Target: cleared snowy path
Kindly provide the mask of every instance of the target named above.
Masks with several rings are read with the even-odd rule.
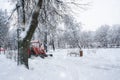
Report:
[[[51,53],[55,56],[53,58],[49,57],[45,59],[44,59],[38,58],[40,57],[34,58],[29,60],[30,70],[25,69],[23,66],[17,67],[15,62],[11,60],[7,59],[6,59],[4,55],[0,55],[0,80],[120,80],[120,49],[98,49],[92,50],[88,49],[90,50],[84,50],[84,56],[82,57],[67,56],[67,54],[69,50],[58,50],[54,52],[48,52]]]

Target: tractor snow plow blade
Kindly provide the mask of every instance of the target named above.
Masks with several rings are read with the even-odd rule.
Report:
[[[50,57],[48,56],[53,57],[53,54],[45,54],[41,55],[41,53],[39,56],[44,59],[46,57]]]
[[[48,56],[53,57],[53,54],[47,54]]]

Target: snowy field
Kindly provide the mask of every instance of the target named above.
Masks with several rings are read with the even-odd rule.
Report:
[[[83,50],[83,57],[68,56],[67,53],[71,52],[72,51],[76,49],[59,49],[55,51],[50,51],[47,53],[51,53],[55,56],[54,57],[50,57],[43,59],[42,59],[39,57],[34,57],[31,59],[29,59],[29,61],[30,69],[28,70],[23,66],[19,66],[19,67],[15,64],[17,64],[14,60],[6,59],[6,56],[2,54],[0,56],[0,80],[120,80],[120,49],[87,49]]]

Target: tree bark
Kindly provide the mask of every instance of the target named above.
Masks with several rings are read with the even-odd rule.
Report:
[[[47,43],[47,32],[45,32],[44,41],[44,47],[46,51],[47,52],[48,52]]]
[[[55,48],[54,39],[52,39],[52,45],[54,52],[55,50]]]
[[[29,70],[28,59],[28,53],[27,53],[30,43],[32,37],[38,24],[38,18],[40,10],[42,6],[42,0],[38,0],[38,3],[36,4],[36,8],[35,8],[31,17],[31,22],[30,20],[29,28],[26,32],[27,35],[20,41],[19,40],[20,46],[20,55],[21,53],[20,59],[20,63],[25,65],[27,69],[28,68]]]
[[[24,26],[26,21],[25,18],[25,2],[26,1],[22,0],[22,22]]]

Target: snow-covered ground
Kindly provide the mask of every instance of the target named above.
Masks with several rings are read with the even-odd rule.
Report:
[[[68,53],[76,49],[59,49],[55,51],[50,51],[47,53],[51,53],[55,56],[54,57],[50,57],[43,59],[42,59],[39,57],[34,57],[31,59],[29,59],[29,61],[30,69],[28,70],[23,66],[18,66],[15,64],[17,64],[14,60],[6,59],[5,55],[1,54],[0,57],[0,80],[120,80],[120,49],[87,49],[83,50],[84,55],[82,56],[84,57],[67,56],[67,52]]]

